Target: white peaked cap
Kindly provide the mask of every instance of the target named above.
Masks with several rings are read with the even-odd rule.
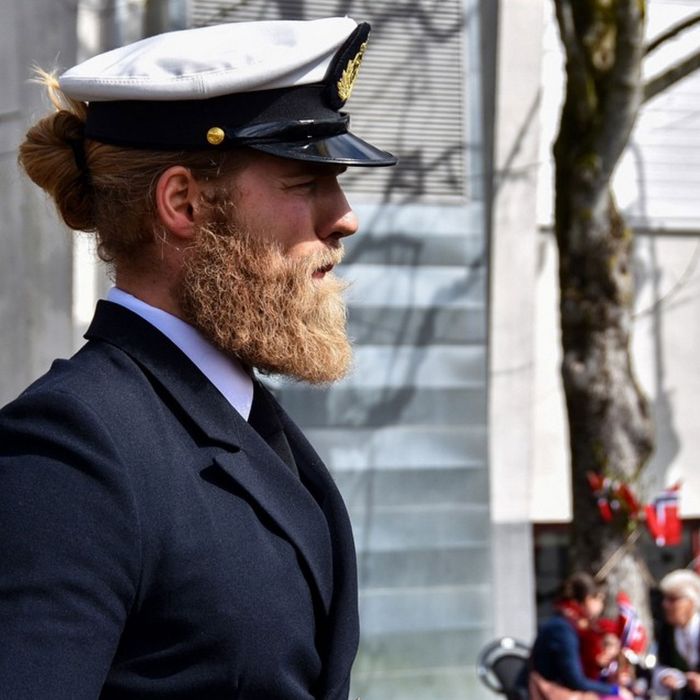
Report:
[[[88,103],[84,138],[121,147],[163,150],[201,150],[218,151],[242,147],[251,148],[285,158],[348,165],[371,166],[394,165],[397,158],[349,132],[349,115],[341,110],[351,93],[369,38],[370,26],[345,17],[305,21],[273,21],[230,23],[161,34],[100,54],[66,71],[59,79],[60,87],[68,97]]]
[[[177,100],[202,99],[234,93],[273,89],[322,82],[336,52],[357,27],[357,23],[349,17],[336,17],[309,21],[266,21],[223,24],[156,35],[93,57],[63,73],[59,80],[62,91],[70,97],[82,101],[138,100]]]

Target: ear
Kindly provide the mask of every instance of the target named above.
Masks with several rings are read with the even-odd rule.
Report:
[[[195,218],[200,199],[200,188],[191,171],[183,166],[172,166],[162,173],[156,185],[155,198],[157,217],[170,234],[183,241],[191,239],[193,235]]]

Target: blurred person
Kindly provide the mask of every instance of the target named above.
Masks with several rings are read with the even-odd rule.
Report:
[[[58,111],[34,124],[20,148],[20,163],[31,179],[50,194],[68,227],[95,233],[99,255],[110,264],[116,286],[98,304],[84,347],[69,360],[61,360],[0,413],[0,695],[13,700],[164,699],[346,700],[358,639],[356,560],[348,514],[328,470],[290,418],[252,372],[256,369],[314,383],[329,383],[345,375],[351,361],[341,283],[332,273],[342,256],[342,240],[359,226],[337,180],[346,167],[393,165],[397,159],[351,134],[344,108],[367,43],[369,25],[344,17],[305,22],[286,21],[230,24],[163,34],[96,56],[56,78],[43,76]]]
[[[603,612],[606,588],[586,572],[576,572],[565,581],[555,607],[555,613],[539,629],[532,650],[528,686],[531,700],[596,700],[600,697],[619,697],[625,700],[633,700],[633,695],[628,689],[617,684],[587,677],[584,671],[581,646],[581,636]]]
[[[681,569],[672,571],[661,580],[659,586],[662,596],[661,606],[664,618],[657,632],[657,665],[654,671],[653,684],[656,693],[663,696],[671,695],[676,700],[700,700],[700,576],[691,570]]]
[[[616,598],[618,616],[614,619],[601,617],[591,620],[587,627],[580,631],[581,654],[584,672],[587,677],[630,688],[635,695],[644,695],[648,687],[648,669],[639,662],[647,647],[648,637],[637,612],[626,594],[620,590]]]
[[[621,641],[618,632],[618,626],[616,621],[608,618],[599,618],[591,621],[586,629],[580,630],[580,642],[581,656],[584,673],[588,678],[609,681],[616,676],[618,669],[618,663],[622,649]]]

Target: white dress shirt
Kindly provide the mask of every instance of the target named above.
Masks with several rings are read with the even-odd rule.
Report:
[[[695,669],[698,665],[699,659],[700,625],[700,614],[696,612],[685,627],[676,627],[674,630],[674,640],[676,648],[688,663],[689,668]]]
[[[686,626],[674,628],[674,642],[676,649],[687,661],[689,668],[693,669],[697,668],[700,654],[698,648],[700,644],[700,613],[696,612]],[[679,688],[685,686],[686,682],[685,674],[676,669],[660,665],[656,665],[653,673],[652,686],[657,697],[665,698],[671,696],[671,691],[660,683],[665,677],[674,676],[680,684]]]
[[[222,352],[207,340],[198,330],[172,314],[144,302],[116,287],[112,287],[107,294],[107,300],[120,305],[137,314],[160,331],[174,343],[199,369],[212,383],[243,418],[247,420],[250,413],[253,397],[253,384],[251,376],[236,359]]]

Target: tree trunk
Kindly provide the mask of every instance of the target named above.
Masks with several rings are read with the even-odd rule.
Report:
[[[630,524],[621,518],[606,526],[602,521],[585,475],[591,470],[633,485],[652,451],[653,439],[648,404],[633,374],[630,351],[633,302],[632,255],[633,234],[617,210],[610,188],[611,175],[626,144],[640,105],[645,3],[641,0],[620,0],[611,3],[598,0],[555,0],[562,39],[566,52],[567,88],[560,129],[554,150],[556,172],[555,227],[559,256],[560,306],[563,356],[562,375],[569,421],[573,500],[572,542],[575,568],[596,571],[626,540]],[[648,612],[648,600],[636,553],[631,546],[612,569],[608,578],[614,592],[623,587],[637,605]]]

